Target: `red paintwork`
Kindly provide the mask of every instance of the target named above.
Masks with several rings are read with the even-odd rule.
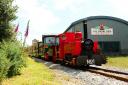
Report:
[[[93,50],[94,54],[99,54],[100,53],[100,49],[98,43],[98,41],[94,41],[94,45]]]
[[[82,33],[80,32],[75,33],[73,32],[66,32],[68,33],[60,34],[59,37],[59,44],[60,42],[59,47],[59,59],[63,59],[66,53],[67,54],[71,54],[72,56],[76,56],[80,55],[81,51],[81,47]]]
[[[75,32],[77,33],[73,32],[68,32],[60,34],[55,38],[59,37],[59,45],[53,46],[50,47],[53,49],[53,53],[52,60],[54,62],[56,62],[56,60],[63,60],[66,54],[69,54],[75,57],[78,57],[81,53],[82,48],[81,44],[82,40],[82,33],[80,32]],[[95,40],[93,50],[94,54],[98,53],[97,52],[98,46],[98,42],[96,41]],[[48,59],[48,55],[49,54],[45,55],[45,58]],[[58,48],[58,52],[57,50]]]

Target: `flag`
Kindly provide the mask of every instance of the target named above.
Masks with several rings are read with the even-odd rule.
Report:
[[[17,33],[18,32],[19,24],[18,24],[15,29],[14,32]]]
[[[26,30],[25,35],[26,38],[28,36],[29,26],[29,21],[28,21]]]

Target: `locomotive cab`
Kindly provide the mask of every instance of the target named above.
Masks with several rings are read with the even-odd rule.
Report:
[[[59,60],[63,63],[61,64],[65,64],[76,65],[76,59],[79,54],[80,56],[81,50],[81,46],[82,34],[79,32],[76,33],[72,32],[66,32],[68,33],[60,34],[59,37]]]

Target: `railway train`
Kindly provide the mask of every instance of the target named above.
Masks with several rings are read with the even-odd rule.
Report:
[[[83,66],[96,65],[101,66],[101,65],[106,63],[107,62],[106,59],[106,55],[105,57],[98,45],[98,41],[93,41],[90,39],[84,39],[83,41],[82,37],[82,33],[80,32],[65,32],[67,33],[63,33],[58,35],[44,35],[42,38],[42,44],[41,48],[43,49],[42,53],[43,57],[44,60],[48,60],[53,62],[56,63],[58,61],[62,64],[64,65],[65,64],[73,66],[79,66],[79,67]],[[40,50],[40,47],[38,46],[39,48],[37,49]],[[40,51],[36,51],[38,52]]]
[[[43,43],[43,47],[44,51],[43,52],[44,56],[44,60],[51,60],[52,62],[53,56],[54,54],[55,56],[54,52],[55,53],[56,39],[57,35],[43,35],[42,38]]]
[[[37,41],[33,43],[31,47],[30,46],[28,50],[29,56],[35,57],[42,58],[43,58],[43,43],[38,41]]]

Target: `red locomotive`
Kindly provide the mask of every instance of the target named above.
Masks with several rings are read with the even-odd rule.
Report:
[[[55,36],[52,38],[54,42],[49,42],[49,45],[46,46],[45,49],[47,48],[48,49],[44,52],[44,56],[45,60],[50,60],[50,59],[54,62],[59,61],[63,64],[68,64],[74,66],[83,66],[94,65],[98,65],[105,64],[106,62],[106,58],[102,53],[98,46],[98,42],[96,41],[94,42],[90,39],[85,39],[83,42],[82,37],[82,33],[80,32],[75,32],[77,33],[71,32],[68,32],[60,34],[57,36]],[[44,45],[46,40],[44,39]],[[47,40],[47,42],[48,41],[50,40]],[[46,37],[48,38],[48,36]]]

